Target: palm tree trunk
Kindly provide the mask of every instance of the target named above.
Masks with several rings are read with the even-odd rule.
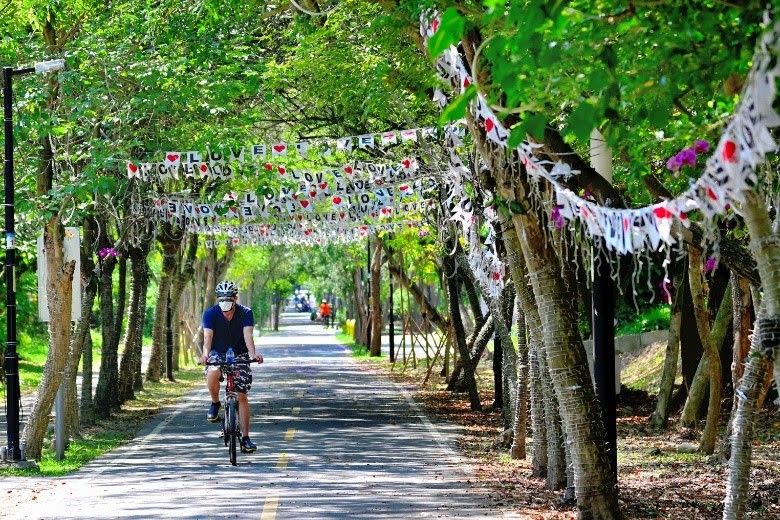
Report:
[[[729,474],[723,516],[726,520],[741,519],[744,515],[748,495],[754,418],[760,385],[768,368],[768,359],[780,355],[780,341],[768,334],[770,328],[776,329],[780,327],[780,215],[773,226],[769,218],[768,207],[757,193],[748,190],[745,194],[745,202],[742,206],[742,214],[750,233],[751,248],[755,256],[764,292],[751,344],[751,351],[739,389],[734,393],[738,403],[733,423],[733,431],[731,439],[731,456],[729,462]]]

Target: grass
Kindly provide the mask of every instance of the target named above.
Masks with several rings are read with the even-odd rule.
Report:
[[[202,368],[186,368],[176,374],[176,382],[162,381],[158,383],[146,383],[144,390],[136,394],[136,398],[125,403],[120,411],[107,420],[100,420],[93,426],[83,431],[81,437],[72,441],[66,451],[63,461],[55,460],[51,436],[47,435],[38,468],[19,469],[0,466],[0,476],[44,476],[51,477],[65,475],[77,470],[90,461],[133,438],[143,425],[164,406],[173,404],[187,391],[202,381]]]
[[[337,341],[348,347],[352,352],[353,357],[361,360],[378,361],[384,360],[386,356],[371,356],[368,347],[355,342],[352,336],[338,331],[335,336]]]
[[[655,330],[668,329],[670,322],[671,305],[661,304],[641,311],[637,314],[633,315],[632,320],[624,322],[620,319],[615,334],[620,335],[636,334]]]

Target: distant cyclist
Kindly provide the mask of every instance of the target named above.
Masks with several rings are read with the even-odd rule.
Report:
[[[201,363],[224,361],[228,349],[232,348],[236,360],[243,361],[256,360],[262,364],[263,358],[255,349],[253,334],[254,321],[252,309],[237,303],[238,289],[235,283],[226,280],[218,283],[216,287],[217,304],[207,309],[203,316],[204,340],[203,354],[201,358]],[[245,453],[253,452],[258,448],[249,438],[250,408],[247,395],[252,383],[252,373],[249,364],[237,364],[236,368],[238,373],[235,379],[235,388],[238,394],[239,415],[242,438],[240,443],[241,451]],[[206,419],[211,422],[218,422],[221,403],[219,399],[221,373],[218,366],[207,366],[205,372],[207,385],[211,398],[211,403]]]
[[[332,310],[330,305],[327,300],[328,299],[323,299],[319,309],[320,316],[325,327],[328,328]]]

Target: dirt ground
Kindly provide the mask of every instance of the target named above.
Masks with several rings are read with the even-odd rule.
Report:
[[[624,387],[618,409],[618,452],[620,504],[626,519],[671,519],[688,520],[721,518],[727,473],[726,463],[717,455],[708,457],[686,451],[694,451],[698,443],[698,432],[675,427],[677,417],[672,417],[668,431],[655,431],[648,423],[656,399],[642,392],[628,390]],[[528,519],[574,519],[574,504],[563,502],[562,491],[549,491],[544,488],[544,480],[531,477],[531,439],[527,438],[528,454],[525,460],[511,460],[508,454],[508,447],[501,444],[501,421],[499,411],[471,412],[466,394],[454,394],[445,390],[441,382],[419,387],[420,375],[411,370],[401,374],[397,371],[391,372],[393,379],[416,391],[416,397],[431,417],[458,423],[463,426],[464,432],[458,442],[461,453],[472,466],[480,485],[491,489],[495,499],[509,509]],[[776,408],[759,415],[754,445],[748,520],[780,519],[780,412]],[[494,399],[492,393],[482,391],[482,405],[488,409]],[[719,440],[723,439],[723,431],[732,403],[723,402],[724,418]],[[482,384],[491,380],[483,373]]]

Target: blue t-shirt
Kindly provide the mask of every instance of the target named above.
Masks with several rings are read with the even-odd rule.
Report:
[[[214,305],[205,311],[203,317],[203,327],[214,331],[211,351],[225,354],[228,348],[231,347],[236,355],[245,354],[249,352],[244,339],[243,332],[243,327],[254,327],[254,321],[252,309],[239,304],[235,304],[236,308],[234,315],[230,321],[226,319],[218,305]]]

